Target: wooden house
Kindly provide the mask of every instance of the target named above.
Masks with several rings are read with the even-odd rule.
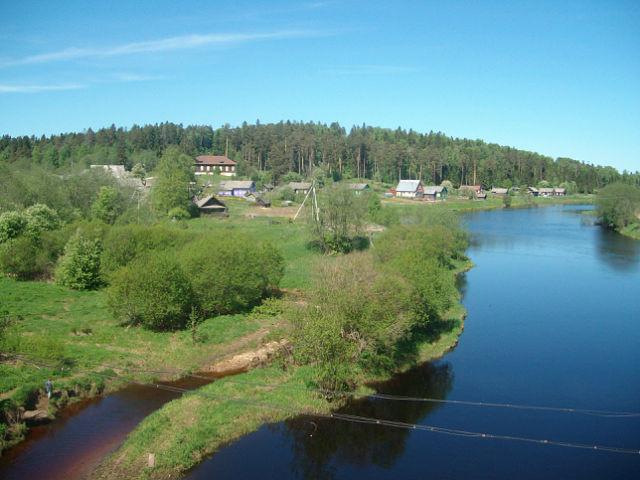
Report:
[[[509,189],[507,188],[503,188],[495,187],[491,189],[491,193],[494,195],[499,196],[505,196],[509,193]]]
[[[200,199],[194,199],[194,202],[198,208],[201,214],[217,215],[222,216],[227,216],[227,206],[213,195],[209,195]]]
[[[293,190],[295,194],[299,194],[306,195],[309,191],[311,188],[312,184],[308,182],[290,182],[287,186]]]
[[[353,190],[356,195],[360,195],[362,192],[366,192],[371,190],[371,189],[368,183],[351,183],[347,185],[349,189]]]
[[[237,162],[230,159],[225,156],[207,155],[202,155],[195,158],[195,175],[212,175],[216,172],[223,176],[236,176],[236,170]]]
[[[528,187],[528,193],[532,194],[531,195],[536,197],[539,196],[539,191],[537,188],[533,187]]]
[[[218,195],[223,196],[243,197],[250,193],[255,193],[256,189],[255,182],[249,180],[247,181],[225,181],[220,183],[218,190]]]
[[[475,195],[475,198],[478,200],[485,200],[487,199],[487,195],[486,192],[480,192]]]
[[[547,197],[555,195],[554,194],[554,189],[552,188],[540,188],[539,191],[539,196],[543,197]]]
[[[395,196],[401,198],[422,198],[424,192],[423,187],[421,180],[400,180],[398,184],[395,189]]]
[[[423,189],[423,199],[427,201],[431,201],[433,202],[447,199],[448,193],[448,189],[444,186],[424,186]]]
[[[566,189],[564,188],[554,188],[554,196],[565,196],[566,194]]]
[[[482,186],[480,185],[460,185],[459,190],[460,194],[466,195],[470,192],[472,192],[476,196],[482,192]]]

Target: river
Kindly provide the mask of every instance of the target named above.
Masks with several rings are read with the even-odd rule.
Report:
[[[458,347],[439,361],[428,363],[377,386],[378,391],[403,396],[607,410],[640,411],[640,243],[596,227],[580,211],[589,207],[560,206],[545,208],[490,211],[467,215],[466,222],[473,238],[469,253],[476,266],[459,280],[468,315]],[[324,419],[300,418],[264,427],[217,452],[189,473],[188,479],[257,478],[359,478],[536,479],[540,478],[623,479],[640,478],[640,456],[482,438],[473,438]],[[0,479],[78,478],[118,445],[135,424],[176,394],[134,385],[115,394],[83,404],[47,426],[37,428],[24,443],[0,459]],[[640,418],[609,418],[554,412],[370,399],[351,404],[343,411],[364,416],[485,433],[640,449]]]
[[[606,410],[640,411],[640,243],[594,226],[580,211],[588,207],[560,206],[547,208],[479,212],[465,217],[473,239],[469,254],[476,266],[461,280],[468,315],[458,347],[441,360],[421,366],[377,387],[380,392],[409,396]],[[336,478],[396,479],[400,478],[501,479],[579,478],[584,479],[640,479],[640,456],[482,438],[472,438],[337,421],[302,418],[262,428],[216,453],[191,471],[188,479]],[[600,445],[640,448],[640,418],[604,418],[577,414],[367,399],[344,409],[352,414],[479,432]]]

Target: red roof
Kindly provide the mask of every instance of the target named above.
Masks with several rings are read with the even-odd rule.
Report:
[[[223,156],[207,155],[203,155],[196,157],[196,165],[213,165],[217,166],[226,165],[235,165],[238,163],[222,155]]]

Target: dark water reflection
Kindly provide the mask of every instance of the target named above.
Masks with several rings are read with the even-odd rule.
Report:
[[[640,403],[640,244],[593,225],[579,212],[587,207],[557,207],[526,210],[480,212],[466,217],[473,239],[469,254],[477,266],[459,281],[469,315],[458,347],[441,361],[424,365],[377,387],[379,391],[398,395],[583,408],[639,411]],[[593,479],[640,479],[640,455],[635,456],[454,436],[306,417],[264,427],[223,449],[189,473],[188,479],[229,478],[325,478],[348,479],[443,478],[452,479],[485,478],[508,479],[570,478]],[[346,412],[358,415],[481,432],[640,449],[640,418],[615,419],[554,413],[365,399],[344,408]]]

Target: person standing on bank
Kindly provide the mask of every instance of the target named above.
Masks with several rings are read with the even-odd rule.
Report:
[[[51,397],[52,391],[52,387],[53,385],[51,380],[50,379],[47,379],[46,383],[45,381],[45,390],[47,394],[48,399],[52,398]]]

